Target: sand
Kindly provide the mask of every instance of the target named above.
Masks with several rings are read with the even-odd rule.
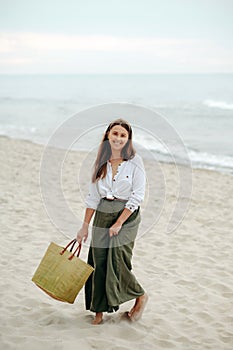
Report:
[[[67,239],[53,224],[47,215],[41,199],[39,183],[40,161],[44,147],[27,141],[17,140],[0,137],[1,171],[0,183],[1,195],[1,250],[0,259],[1,273],[0,282],[1,332],[0,349],[50,349],[115,349],[138,349],[142,350],[161,349],[211,349],[216,350],[233,348],[233,218],[232,212],[233,196],[233,176],[212,171],[193,169],[193,189],[189,210],[184,219],[175,232],[167,234],[165,229],[168,215],[174,204],[176,182],[172,165],[162,164],[161,166],[168,179],[167,185],[166,204],[158,222],[136,243],[133,260],[133,271],[149,295],[149,300],[142,319],[135,323],[130,323],[122,317],[125,311],[129,310],[133,301],[122,305],[119,312],[105,315],[103,324],[99,326],[91,326],[93,314],[85,310],[83,289],[73,305],[55,301],[37,288],[31,279],[50,241],[63,245],[67,243]],[[69,155],[64,192],[74,212],[82,212],[84,208],[83,202],[74,190],[73,183],[72,165],[79,161],[77,152]],[[88,247],[84,246],[81,255],[85,260]],[[147,171],[152,171],[150,162],[146,162]]]

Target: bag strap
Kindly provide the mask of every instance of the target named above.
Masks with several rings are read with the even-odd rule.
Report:
[[[71,249],[70,247],[70,252],[72,252],[74,246],[77,241],[78,240],[74,239],[73,240],[69,242],[65,248],[60,252],[60,255],[63,255],[66,250],[67,250],[70,245],[72,245]]]
[[[73,243],[70,249],[70,251],[71,253],[77,241],[75,238],[73,241]]]
[[[70,249],[70,251],[71,253],[77,241],[78,240],[74,239],[73,240],[69,242],[65,248],[60,252],[60,255],[63,255],[66,250],[67,250],[70,245],[72,245]],[[69,258],[69,261],[70,259],[71,261],[77,252],[77,257],[79,257],[81,250],[82,245],[80,242],[78,246]]]
[[[80,242],[77,248],[76,248],[74,252],[69,258],[69,260],[72,260],[76,253],[77,251],[77,257],[79,257],[81,250],[82,245]]]

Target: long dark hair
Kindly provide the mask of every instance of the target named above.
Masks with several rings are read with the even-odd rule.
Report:
[[[126,121],[120,118],[110,123],[105,132],[98,150],[97,157],[94,164],[94,169],[92,177],[92,182],[95,182],[101,178],[105,178],[107,171],[107,161],[110,159],[111,155],[111,147],[109,143],[108,136],[109,132],[114,126],[119,125],[126,129],[128,133],[128,138],[127,142],[121,151],[121,156],[123,160],[127,160],[132,159],[135,155],[136,152],[133,146],[132,141],[132,129],[129,123]]]

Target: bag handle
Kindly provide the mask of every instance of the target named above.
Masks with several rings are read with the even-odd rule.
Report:
[[[73,243],[70,249],[70,251],[71,253],[77,241],[76,239],[72,239],[74,240],[70,242],[74,242]]]
[[[63,255],[64,253],[68,248],[71,244],[73,244],[70,250],[71,252],[76,242],[76,239],[73,239],[73,240],[69,242],[65,248],[60,252],[60,255]]]
[[[66,250],[67,250],[70,245],[72,245],[70,249],[70,251],[71,253],[77,241],[78,240],[74,239],[73,240],[69,242],[65,248],[60,252],[60,255],[63,255]],[[72,260],[76,253],[77,251],[77,257],[79,257],[81,250],[82,245],[80,242],[78,246],[69,258],[69,260]]]
[[[72,260],[76,253],[77,251],[77,257],[79,257],[81,250],[82,245],[80,242],[77,248],[76,248],[74,252],[69,258],[69,260]]]

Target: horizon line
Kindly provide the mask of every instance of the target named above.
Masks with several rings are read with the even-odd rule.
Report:
[[[59,72],[49,73],[31,73],[27,72],[21,73],[8,73],[0,72],[1,77],[2,76],[21,75],[203,75],[224,74],[233,74],[233,70],[228,72],[144,72],[146,73],[140,72],[128,72],[130,73],[124,72],[118,72],[120,73],[112,72],[99,72],[101,73],[93,72],[84,72],[64,73]]]

